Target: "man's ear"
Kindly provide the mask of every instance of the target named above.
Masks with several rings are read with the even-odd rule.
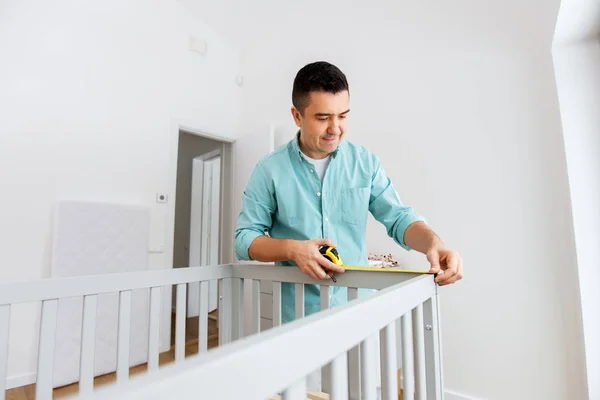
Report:
[[[300,127],[302,126],[302,116],[300,112],[293,106],[291,108],[291,112],[294,120],[297,126]]]

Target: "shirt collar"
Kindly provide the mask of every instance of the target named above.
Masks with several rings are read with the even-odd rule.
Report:
[[[301,159],[302,159],[302,154],[303,154],[299,146],[300,131],[299,129],[294,138],[291,142],[292,149],[297,156]],[[335,150],[331,153],[331,158],[335,158],[340,150],[340,146],[341,147],[343,142],[340,142],[340,143]]]

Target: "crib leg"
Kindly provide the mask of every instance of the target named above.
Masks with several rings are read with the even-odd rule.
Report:
[[[441,350],[441,342],[439,312],[438,296],[436,294],[424,303],[423,316],[423,320],[425,327],[425,340],[426,376],[427,400],[433,400],[443,399],[442,367]]]

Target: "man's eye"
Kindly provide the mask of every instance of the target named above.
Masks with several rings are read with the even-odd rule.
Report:
[[[321,121],[325,121],[329,118],[325,117],[323,118],[319,118],[317,119]]]

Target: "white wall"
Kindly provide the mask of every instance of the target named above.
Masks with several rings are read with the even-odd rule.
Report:
[[[292,81],[297,70],[307,62],[325,58],[346,71],[352,89],[349,139],[366,145],[378,154],[404,200],[424,214],[446,242],[460,251],[465,258],[465,281],[442,290],[445,380],[447,392],[477,399],[582,399],[585,395],[584,365],[578,299],[578,279],[562,132],[550,50],[559,1],[531,1],[480,2],[464,0],[450,3],[378,1],[354,7],[342,1],[289,3],[266,0],[250,2],[223,1],[218,3],[188,0],[218,31],[237,41],[243,49],[245,81],[243,125],[249,129],[267,119],[277,122],[280,131],[294,132],[290,113]],[[426,268],[426,261],[420,254],[406,254],[386,237],[383,227],[372,221],[367,231],[370,251],[391,252],[410,266]]]
[[[590,399],[600,398],[600,344],[598,340],[600,336],[600,292],[597,287],[600,277],[600,247],[598,241],[600,237],[600,143],[600,42],[596,39],[568,45],[560,44],[554,47],[554,55],[558,92],[560,102],[571,197],[579,271],[578,276],[581,293],[584,335],[586,348],[587,373]]]
[[[51,218],[54,205],[61,199],[87,199],[148,205],[152,211],[151,248],[161,249],[165,243],[167,205],[155,203],[156,192],[166,192],[172,200],[174,193],[170,193],[171,118],[182,119],[207,132],[234,137],[237,133],[241,89],[234,83],[241,64],[237,50],[175,1],[163,0],[89,2],[74,0],[57,2],[8,0],[1,3],[0,22],[0,179],[3,195],[0,202],[1,281],[46,278],[50,273]],[[26,383],[35,367],[35,350],[37,309],[33,307],[15,307],[12,317],[9,377],[22,378],[11,383]],[[188,51],[189,35],[206,40],[208,52],[205,57]],[[150,256],[150,268],[162,268],[168,263],[161,252]],[[166,293],[164,312],[170,310],[170,296]]]

